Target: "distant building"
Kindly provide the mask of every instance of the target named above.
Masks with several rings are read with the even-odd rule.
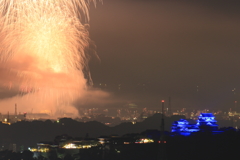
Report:
[[[201,113],[198,118],[197,123],[196,125],[200,127],[198,128],[202,131],[208,130],[210,131],[214,131],[218,130],[218,125],[216,123],[218,122],[215,120],[215,116],[211,113]]]
[[[13,114],[15,115],[11,114],[0,114],[0,121],[3,123],[8,124],[15,123],[19,121],[25,120],[25,118],[26,118],[24,114],[19,114],[17,115]]]
[[[172,126],[172,132],[175,133],[182,135],[189,135],[193,132],[205,131],[209,131],[213,132],[218,130],[217,120],[216,122],[215,117],[212,113],[201,113],[199,116],[197,121],[196,124],[189,124],[189,122],[188,121],[184,119],[180,119],[179,121],[175,121]]]
[[[192,132],[198,132],[200,130],[198,125],[194,124],[189,124],[189,122],[188,121],[184,119],[180,119],[179,121],[175,121],[172,126],[172,132],[179,133],[182,135],[188,135]]]

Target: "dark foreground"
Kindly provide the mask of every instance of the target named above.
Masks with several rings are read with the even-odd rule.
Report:
[[[57,160],[61,159],[66,160],[159,160],[163,159],[172,160],[207,160],[230,159],[238,159],[239,157],[240,132],[233,129],[228,129],[223,132],[218,134],[214,134],[210,132],[200,132],[190,136],[185,136],[173,135],[175,136],[166,135],[165,139],[167,143],[158,143],[138,144],[134,143],[128,144],[121,143],[119,139],[118,142],[116,139],[106,144],[88,149],[81,149],[76,152],[72,152],[71,150],[53,149],[50,152],[42,154],[37,154],[26,150],[21,153],[17,153],[10,151],[6,150],[0,152],[0,160],[34,160],[32,159],[41,160]]]

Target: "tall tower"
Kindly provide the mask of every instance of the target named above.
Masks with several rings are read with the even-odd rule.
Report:
[[[15,117],[17,114],[17,104],[15,102]]]
[[[156,159],[163,160],[167,160],[166,146],[166,142],[165,133],[164,134],[165,130],[165,124],[164,120],[165,116],[164,111],[164,102],[166,101],[162,100],[161,103],[162,101],[162,111],[161,126],[161,134],[159,146],[158,158]]]
[[[10,117],[9,112],[8,110],[7,120],[8,124],[10,121]]]
[[[164,126],[165,128],[164,123],[164,102],[166,101],[162,100],[161,103],[162,101],[162,112],[161,125],[161,131],[162,133],[161,138],[163,136],[164,132]]]

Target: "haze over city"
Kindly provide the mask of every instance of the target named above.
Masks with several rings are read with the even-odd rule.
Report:
[[[234,105],[234,101],[238,100],[239,77],[238,72],[240,67],[238,61],[240,48],[238,44],[240,23],[239,21],[240,11],[238,10],[239,2],[235,1],[193,1],[188,0],[182,1],[177,1],[133,0],[106,0],[97,3],[96,7],[92,4],[90,8],[90,23],[89,30],[90,38],[94,43],[90,42],[90,48],[86,51],[90,58],[89,63],[93,86],[89,88],[89,92],[85,92],[81,98],[78,98],[72,102],[67,102],[75,107],[68,108],[65,104],[60,107],[62,109],[67,108],[74,113],[76,109],[97,107],[110,108],[117,108],[129,103],[133,103],[139,106],[152,108],[159,107],[161,99],[165,99],[172,98],[172,107],[180,108],[213,109],[228,109]],[[48,107],[55,104],[39,105],[37,100],[20,104],[15,100],[6,106],[5,102],[1,103],[1,108],[3,112],[14,111],[14,104],[17,103],[21,112],[31,112],[31,110],[38,112],[51,111]],[[25,93],[19,96],[19,91],[14,89],[10,89],[2,83],[0,95],[1,101],[11,100],[12,97],[19,97],[18,100],[33,93]],[[35,109],[35,105],[39,107],[44,109]],[[1,74],[3,78],[7,74]],[[89,78],[86,73],[85,78]]]
[[[175,107],[222,109],[228,109],[234,105],[234,101],[239,98],[238,90],[239,86],[239,54],[240,48],[238,44],[240,32],[239,28],[240,26],[239,18],[240,14],[238,1],[228,1],[220,0],[209,1],[205,0],[201,1],[194,1],[186,0],[182,1],[130,0],[105,0],[102,5],[98,5],[96,9],[91,9],[90,34],[91,39],[95,41],[100,62],[93,58],[90,62],[92,78],[95,86],[107,84],[108,88],[117,88],[121,83],[121,89],[125,92],[121,95],[127,100],[142,104],[147,107],[159,105],[160,99],[167,99],[170,95],[172,98],[172,106]]]

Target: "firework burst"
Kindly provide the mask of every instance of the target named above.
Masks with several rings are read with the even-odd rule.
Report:
[[[28,99],[34,99],[37,101],[48,101],[50,96],[59,105],[65,103],[69,103],[77,97],[81,96],[82,92],[86,89],[86,81],[83,71],[87,66],[87,58],[85,51],[89,46],[89,36],[87,28],[89,17],[89,6],[91,2],[95,3],[95,0],[0,0],[0,21],[1,25],[0,32],[0,71],[2,75],[6,75],[1,79],[1,83],[7,86],[11,89],[16,88],[22,93],[27,94]]]

